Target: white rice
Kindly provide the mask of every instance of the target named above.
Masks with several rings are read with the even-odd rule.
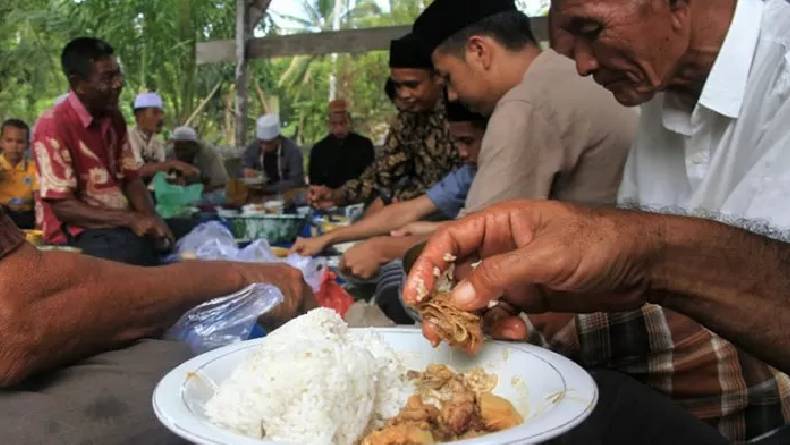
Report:
[[[394,352],[373,331],[351,331],[334,310],[317,309],[286,324],[266,337],[259,348],[220,385],[216,393],[205,406],[206,414],[213,423],[251,437],[295,444],[318,445],[351,445],[360,440],[368,428],[380,425],[381,420],[397,415],[399,409],[413,391],[413,387],[405,378],[405,368]]]

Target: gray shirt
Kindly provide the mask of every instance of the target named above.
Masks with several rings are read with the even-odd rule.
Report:
[[[301,149],[291,140],[283,137],[278,162],[279,180],[266,186],[266,191],[274,193],[282,193],[294,188],[302,187],[306,185],[305,179],[304,160]],[[243,161],[244,168],[260,171],[265,171],[264,160],[264,156],[259,142],[257,141],[248,146],[245,150]]]

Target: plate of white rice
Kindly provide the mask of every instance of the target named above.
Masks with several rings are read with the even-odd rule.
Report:
[[[434,350],[415,328],[369,329],[350,329],[333,310],[317,309],[286,324],[262,339],[243,342],[215,350],[187,361],[166,375],[154,390],[153,406],[158,419],[169,429],[185,439],[198,444],[247,445],[356,445],[371,428],[381,426],[386,419],[395,416],[415,389],[406,377],[407,370],[423,371],[429,364],[446,364],[459,373],[481,366],[485,372],[499,376],[494,393],[509,400],[524,418],[524,423],[512,429],[453,443],[471,445],[539,443],[560,435],[578,425],[592,412],[598,397],[597,387],[589,374],[569,360],[544,349],[519,343],[487,341],[478,357],[471,358],[444,345]]]

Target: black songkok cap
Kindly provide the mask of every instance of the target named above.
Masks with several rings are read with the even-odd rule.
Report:
[[[514,0],[435,0],[425,10],[416,21],[413,28],[413,33],[418,39],[426,52],[431,53],[450,37],[467,27],[495,14],[517,10]]]
[[[390,51],[390,68],[405,68],[433,70],[431,55],[412,33],[391,42]]]

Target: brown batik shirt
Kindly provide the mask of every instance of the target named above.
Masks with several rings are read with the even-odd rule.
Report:
[[[365,172],[358,179],[349,181],[340,188],[343,200],[347,204],[370,201],[378,196],[393,198],[402,201],[409,200],[422,195],[459,165],[459,155],[452,142],[444,104],[441,100],[432,113],[416,113],[400,112],[388,135],[383,152]]]

